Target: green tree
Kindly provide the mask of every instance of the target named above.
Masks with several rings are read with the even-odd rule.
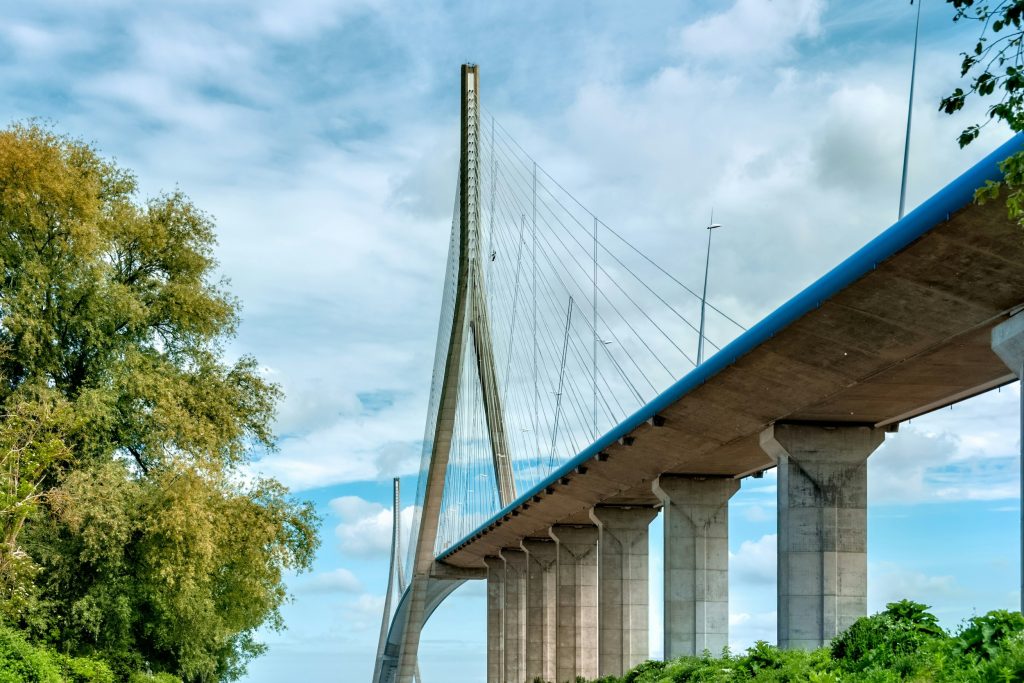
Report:
[[[191,466],[165,467],[144,478],[130,476],[124,461],[111,461],[70,473],[52,498],[53,515],[39,522],[31,541],[44,557],[41,583],[53,621],[60,624],[53,644],[79,654],[100,650],[124,673],[145,668],[172,672],[188,681],[232,680],[243,673],[245,661],[264,652],[253,638],[259,626],[283,627],[279,609],[286,597],[281,572],[309,566],[315,546],[312,533],[317,521],[310,507],[288,504],[281,485],[266,480],[244,487]]]
[[[279,609],[286,598],[282,572],[309,569],[316,548],[318,520],[310,504],[294,502],[282,486],[271,480],[247,481],[242,468],[256,451],[273,449],[272,423],[281,391],[262,377],[256,360],[248,355],[228,363],[224,349],[239,321],[239,305],[216,275],[214,223],[178,191],[139,203],[135,178],[85,144],[30,122],[0,131],[0,411],[0,507],[3,554],[26,557],[31,566],[31,592],[0,561],[0,577],[23,590],[7,592],[0,611],[11,621],[71,654],[100,654],[125,676],[134,668],[169,672],[188,681],[232,680],[240,675],[247,660],[263,651],[253,636],[259,626],[282,627]]]
[[[33,567],[17,541],[25,523],[50,493],[45,484],[54,469],[70,462],[70,451],[63,439],[63,433],[72,417],[67,403],[60,394],[45,386],[22,386],[5,401],[6,412],[0,413],[0,599],[16,602],[25,582],[31,579]]]
[[[100,158],[93,148],[34,125],[17,125],[0,133],[0,264],[4,276],[0,288],[0,371],[7,393],[33,381],[57,388],[72,405],[77,419],[69,437],[77,458],[103,460],[116,451],[132,457],[143,474],[169,460],[186,458],[204,468],[232,467],[244,462],[251,446],[272,447],[271,422],[280,391],[260,377],[255,359],[246,356],[229,366],[222,361],[224,343],[235,331],[240,306],[213,277],[214,223],[178,191],[139,204],[135,202],[136,181],[129,173]]]

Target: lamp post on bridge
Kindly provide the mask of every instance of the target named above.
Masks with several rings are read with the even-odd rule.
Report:
[[[917,0],[918,4],[917,11],[909,93],[908,102],[908,110],[905,137],[905,141],[900,192],[898,219],[902,219],[905,213],[905,208],[910,142],[916,68],[917,51],[918,45],[922,0]],[[910,0],[912,5],[914,0]]]
[[[704,283],[701,301],[701,310],[699,330],[699,335],[696,366],[702,365],[703,360],[703,354],[705,335],[704,333],[705,323],[706,300],[709,269],[711,242],[712,231],[723,226],[713,222],[713,210],[711,216],[711,221],[707,227],[708,233],[708,241]]]

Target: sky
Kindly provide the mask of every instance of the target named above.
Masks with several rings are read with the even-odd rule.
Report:
[[[324,514],[323,543],[311,573],[288,578],[293,600],[285,609],[287,631],[263,634],[270,652],[251,666],[246,682],[367,680],[372,670],[387,572],[392,476],[402,476],[404,514],[409,517],[426,410],[458,163],[459,64],[479,63],[483,103],[572,194],[648,253],[658,253],[694,289],[701,285],[703,228],[710,208],[726,229],[717,235],[709,299],[749,327],[896,220],[915,8],[900,0],[739,0],[630,3],[593,1],[486,3],[457,0],[198,0],[163,3],[118,0],[0,0],[0,120],[40,117],[137,172],[143,197],[180,188],[217,220],[220,269],[243,304],[243,321],[228,353],[253,353],[286,394],[276,425],[280,449],[260,457],[253,469],[280,479]],[[902,425],[869,460],[869,608],[906,596],[930,605],[951,628],[977,612],[1019,606],[1017,384]],[[924,0],[907,203],[915,207],[1009,136],[994,124],[966,151],[956,145],[958,131],[984,114],[976,105],[952,118],[938,112],[938,100],[958,83],[960,51],[974,44],[976,26],[953,24],[947,3]],[[746,479],[730,508],[731,643],[738,649],[775,636],[775,479],[771,472],[762,480]],[[484,593],[479,581],[463,587],[438,610],[424,632],[420,655],[424,681],[484,680]],[[660,520],[651,526],[652,654],[658,655]]]

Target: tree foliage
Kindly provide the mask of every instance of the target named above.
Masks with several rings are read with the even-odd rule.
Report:
[[[110,662],[122,680],[136,671],[168,672],[187,681],[232,680],[240,675],[247,660],[263,651],[253,637],[259,626],[282,627],[279,608],[286,598],[282,572],[308,569],[317,545],[317,518],[310,504],[297,503],[275,480],[248,481],[242,469],[255,451],[273,449],[272,422],[281,391],[263,378],[256,360],[248,355],[228,363],[225,349],[239,321],[239,304],[216,274],[214,223],[178,190],[139,203],[135,178],[85,144],[30,122],[0,132],[0,459],[0,617],[69,654],[96,654]]]
[[[254,358],[244,357],[230,366],[222,363],[223,343],[235,330],[239,305],[212,276],[215,267],[213,222],[180,192],[163,195],[140,205],[135,202],[136,181],[129,173],[100,158],[92,148],[36,125],[18,125],[0,133],[0,258],[4,278],[0,290],[0,372],[6,393],[35,382],[53,387],[71,402],[76,418],[67,435],[78,458],[103,460],[115,451],[130,455],[144,472],[183,457],[205,468],[231,467],[243,462],[250,445],[272,446],[270,423],[280,392],[259,375]]]
[[[24,599],[24,582],[32,579],[33,564],[18,544],[19,535],[26,522],[48,495],[46,481],[56,469],[70,463],[72,454],[62,438],[64,427],[72,418],[67,402],[60,394],[45,386],[35,384],[21,387],[10,395],[5,403],[6,411],[0,415],[0,597],[7,598],[8,604],[19,603]]]
[[[1024,130],[1024,52],[1022,24],[1024,17],[1024,0],[981,0],[947,0],[955,9],[954,22],[971,21],[980,24],[980,34],[973,49],[961,53],[961,77],[968,79],[967,90],[958,87],[949,95],[941,100],[940,109],[951,115],[962,109],[970,96],[985,97],[996,94],[1000,99],[987,108],[988,121],[1002,120],[1017,132]],[[962,132],[959,138],[960,147],[966,146],[978,137],[986,122],[969,124]]]
[[[246,660],[264,650],[252,637],[258,626],[282,627],[279,608],[285,598],[281,572],[309,566],[315,546],[308,536],[316,521],[310,507],[288,505],[279,484],[265,480],[246,490],[187,466],[164,468],[146,478],[129,477],[124,462],[113,461],[71,473],[53,498],[53,515],[40,525],[31,541],[40,549],[43,591],[50,596],[60,596],[60,602],[51,601],[49,627],[59,622],[59,645],[77,653],[101,649],[116,656],[123,672],[148,667],[176,673],[186,680],[230,680],[241,674]],[[81,581],[83,574],[95,580]]]
[[[875,668],[883,668],[906,673],[909,668],[914,655],[932,639],[947,635],[938,625],[937,619],[927,611],[929,606],[909,600],[889,603],[883,612],[858,620],[831,643],[831,654],[845,671],[861,672]]]
[[[961,77],[967,80],[966,88],[958,87],[940,101],[940,110],[952,115],[962,110],[970,98],[997,98],[987,107],[987,120],[968,124],[959,135],[960,147],[966,146],[978,138],[983,128],[993,121],[1002,121],[1015,132],[1024,131],[1024,18],[1024,0],[946,0],[954,9],[954,22],[975,22],[979,27],[979,35],[972,49],[961,53]],[[1004,178],[1002,182],[990,181],[976,193],[976,198],[982,202],[998,198],[1005,188],[1009,218],[1020,222],[1024,221],[1024,153],[1016,153],[1000,163]]]

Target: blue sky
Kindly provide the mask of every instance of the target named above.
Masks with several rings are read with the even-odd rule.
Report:
[[[286,609],[289,631],[265,636],[271,652],[252,666],[248,681],[367,680],[372,667],[387,564],[390,477],[399,474],[410,506],[426,408],[457,163],[458,67],[465,60],[481,64],[483,102],[563,185],[648,252],[672,254],[674,270],[699,285],[703,252],[692,248],[711,205],[728,229],[716,243],[713,301],[750,325],[893,222],[897,206],[914,8],[899,0],[724,0],[720,2],[545,2],[491,3],[382,0],[222,0],[149,3],[124,0],[0,0],[0,119],[44,117],[135,170],[146,195],[179,187],[218,220],[220,268],[244,304],[244,320],[230,353],[253,352],[288,393],[277,424],[281,449],[255,465],[316,502],[326,517],[315,572],[290,580],[295,599]],[[1017,385],[904,425],[870,461],[869,572],[871,609],[903,595],[931,603],[947,626],[988,608],[1018,606]],[[979,109],[954,120],[937,112],[937,101],[957,82],[958,52],[973,42],[972,26],[953,27],[946,3],[925,0],[908,204],[915,206],[1008,136],[993,125],[969,150],[959,151],[954,138]],[[738,648],[774,634],[774,478],[745,481],[731,508],[733,641]],[[422,665],[426,680],[479,681],[484,677],[484,605],[481,585],[469,585],[444,604],[424,633]],[[652,554],[660,554],[658,521],[652,527]]]

